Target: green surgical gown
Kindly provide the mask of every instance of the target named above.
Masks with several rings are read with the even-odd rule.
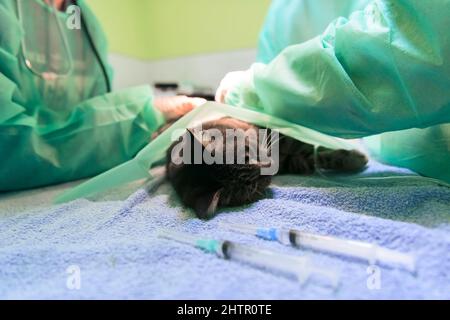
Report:
[[[163,123],[163,116],[152,108],[152,95],[150,87],[146,86],[110,93],[110,84],[112,80],[112,71],[107,62],[107,45],[99,24],[83,0],[76,1],[82,17],[81,29],[65,27],[70,15],[59,11],[57,15],[41,0],[21,1],[22,9],[18,9],[17,0],[0,0],[0,191],[18,190],[63,182],[95,175],[131,159],[149,142],[152,132]],[[43,76],[46,70],[62,70],[58,77]],[[39,72],[35,73],[24,63],[28,59]],[[70,74],[64,74],[71,62]],[[56,18],[60,20],[62,28],[58,28]]]
[[[261,35],[259,61],[249,71],[249,76],[229,90],[225,99],[228,104],[255,109],[331,135],[346,138],[370,137],[366,141],[376,157],[386,162],[411,168],[422,174],[450,181],[450,125],[446,124],[450,122],[450,41],[449,24],[450,0],[380,0],[376,1],[274,0]]]

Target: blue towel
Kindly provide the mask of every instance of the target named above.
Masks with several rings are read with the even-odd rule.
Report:
[[[42,210],[36,210],[10,215],[0,215],[0,299],[286,299],[450,299],[450,189],[417,177],[405,170],[373,163],[364,174],[349,177],[316,175],[312,177],[285,176],[275,178],[268,197],[250,206],[223,210],[218,217],[208,222],[197,220],[190,211],[182,208],[168,183],[152,183],[136,191],[124,201],[116,200],[89,201],[84,199]],[[339,271],[342,284],[336,289],[329,288],[319,279],[311,279],[307,285],[301,286],[295,280],[278,273],[220,259],[192,247],[158,238],[157,233],[158,228],[167,228],[219,238],[232,240],[295,255],[311,257],[316,265]],[[265,226],[289,226],[312,232],[371,242],[393,249],[416,255],[418,271],[414,274],[397,267],[381,266],[377,269],[368,269],[368,264],[354,259],[308,250],[301,250],[220,229],[217,225],[221,222],[258,224]]]

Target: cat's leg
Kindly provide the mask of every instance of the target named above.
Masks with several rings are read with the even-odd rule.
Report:
[[[279,174],[290,174],[307,175],[315,173],[314,152],[314,146],[305,143],[288,137],[283,137],[280,144],[280,167]]]
[[[328,170],[338,171],[343,172],[355,172],[360,171],[365,168],[368,162],[367,156],[359,151],[355,150],[334,150],[323,147],[318,147],[317,153],[315,157],[315,161],[317,168]]]
[[[300,154],[291,155],[286,157],[281,161],[279,173],[282,174],[312,175],[315,171],[315,168],[313,156],[307,156]]]

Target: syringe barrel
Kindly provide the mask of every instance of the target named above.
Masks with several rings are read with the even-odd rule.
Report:
[[[308,258],[304,257],[292,256],[281,254],[266,250],[259,249],[239,244],[233,242],[225,241],[223,244],[223,254],[225,258],[251,264],[260,267],[274,269],[281,272],[297,275],[302,274],[308,277],[311,271],[310,268],[310,262]]]
[[[238,244],[232,242],[224,241],[222,247],[224,257],[230,259],[254,265],[259,267],[272,269],[285,274],[289,274],[295,276],[300,283],[304,283],[313,275],[317,275],[326,278],[333,287],[337,286],[339,282],[339,274],[333,270],[321,268],[313,265],[308,257],[295,256],[282,254]]]
[[[369,261],[371,263],[375,263],[377,259],[377,246],[372,244],[356,241],[348,240],[325,236],[308,233],[295,230],[287,230],[283,233],[285,238],[287,233],[290,240],[291,244],[300,247],[308,247],[313,249],[320,250],[343,255],[355,257]]]
[[[343,255],[350,256],[365,260],[372,264],[377,262],[401,265],[411,271],[415,271],[415,260],[413,256],[406,254],[383,248],[375,244],[366,243],[358,241],[348,240],[314,234],[293,230],[281,232],[282,236],[280,239],[288,238],[294,246],[307,247],[315,249]]]
[[[336,254],[354,257],[360,259],[365,260],[372,264],[378,262],[401,265],[411,271],[415,271],[415,258],[411,255],[383,248],[375,244],[337,238],[335,237],[319,235],[292,229],[281,228],[273,228],[261,227],[237,224],[232,224],[224,223],[223,226],[229,229],[247,234],[255,235],[266,240],[277,241],[285,245],[290,245],[298,247],[304,247]]]

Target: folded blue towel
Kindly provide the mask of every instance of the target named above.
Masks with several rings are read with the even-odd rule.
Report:
[[[0,299],[135,299],[335,299],[407,299],[450,299],[450,189],[416,177],[407,171],[371,163],[370,168],[361,175],[346,177],[300,177],[288,176],[275,178],[269,198],[243,208],[226,209],[214,220],[206,222],[195,219],[190,211],[182,208],[167,183],[138,190],[124,201],[104,201],[92,202],[84,199],[38,211],[0,216]],[[340,270],[341,284],[337,290],[333,290],[312,279],[307,286],[302,287],[295,281],[282,275],[231,261],[222,260],[185,245],[157,238],[158,228],[168,228],[236,241],[291,254],[310,256],[317,265]],[[268,226],[289,226],[314,232],[376,243],[385,247],[415,254],[418,268],[416,275],[395,267],[381,266],[376,276],[368,273],[368,264],[354,259],[307,250],[299,250],[276,243],[219,229],[218,225],[220,221]],[[377,179],[392,174],[400,176],[396,178]]]

